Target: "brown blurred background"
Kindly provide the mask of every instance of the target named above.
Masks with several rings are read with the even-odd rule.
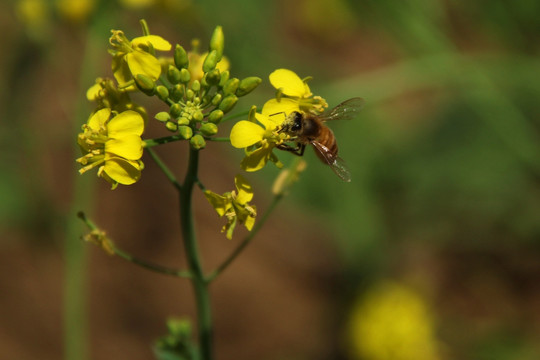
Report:
[[[212,287],[217,359],[446,359],[540,359],[540,122],[539,2],[532,0],[451,1],[328,0],[260,2],[203,0],[59,1],[21,0],[0,3],[1,48],[0,67],[0,285],[0,357],[7,359],[153,359],[152,344],[167,332],[165,322],[168,317],[186,317],[194,321],[193,296],[189,282],[148,272],[80,240],[86,230],[74,214],[83,209],[120,247],[137,256],[172,267],[185,267],[178,222],[176,193],[148,156],[141,182],[114,190],[91,172],[79,177],[74,159],[79,156],[74,137],[93,109],[84,95],[97,76],[111,76],[108,43],[110,29],[122,29],[130,37],[140,36],[139,19],[145,18],[152,32],[189,48],[191,38],[200,38],[204,48],[215,25],[223,25],[232,73],[237,77],[260,76],[264,83],[235,107],[241,112],[274,96],[267,75],[276,68],[290,68],[303,77],[312,75],[311,90],[333,106],[356,95],[365,98],[366,106],[358,120],[331,124],[354,181],[344,184],[309,151],[307,170],[253,242]],[[199,191],[196,195],[197,228],[206,270],[216,267],[235,247],[246,232],[239,231],[231,242],[218,232],[223,224]],[[242,153],[222,143],[210,143],[201,156],[201,180],[218,194],[231,190]],[[270,188],[278,170],[270,167],[248,177],[255,187],[255,204],[263,211],[271,202]],[[187,144],[174,143],[157,150],[180,178],[185,168]],[[152,120],[145,137],[166,136],[165,130]],[[166,110],[154,101],[138,97],[150,114]],[[227,136],[231,124],[220,128],[220,136]],[[291,159],[288,153],[278,155],[287,164]]]

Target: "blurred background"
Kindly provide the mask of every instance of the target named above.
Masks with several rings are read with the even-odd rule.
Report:
[[[358,119],[331,124],[354,181],[344,184],[308,150],[308,168],[252,244],[212,287],[217,359],[418,359],[525,360],[540,359],[540,18],[540,2],[532,0],[428,0],[314,0],[262,2],[234,0],[113,0],[13,0],[0,3],[1,47],[0,72],[0,357],[7,359],[153,359],[152,344],[167,332],[165,322],[168,317],[194,318],[193,294],[188,282],[145,271],[80,240],[86,230],[74,214],[82,209],[123,249],[138,256],[171,267],[185,267],[178,223],[176,193],[149,158],[140,183],[110,191],[110,185],[90,173],[79,177],[74,159],[79,156],[74,137],[93,109],[84,96],[97,76],[111,76],[108,40],[111,29],[123,29],[129,38],[141,35],[139,19],[146,18],[151,32],[188,48],[192,38],[199,38],[204,49],[215,25],[223,25],[232,74],[237,77],[260,76],[264,83],[236,106],[235,113],[263,103],[274,94],[267,75],[276,68],[290,68],[302,77],[313,76],[309,87],[332,106],[357,95],[367,102]],[[212,269],[232,251],[245,233],[238,232],[230,242],[219,231],[223,223],[199,192],[196,196],[196,215],[205,268]],[[211,142],[202,155],[201,177],[206,186],[218,193],[231,190],[242,153],[223,144]],[[255,203],[262,212],[271,202],[270,187],[278,171],[271,167],[248,177],[255,187]],[[157,149],[179,177],[184,173],[187,146],[175,143]],[[158,102],[139,97],[150,114],[165,110]],[[146,137],[166,136],[163,128],[151,123]],[[286,164],[292,155],[278,154]],[[228,136],[225,125],[219,135]]]

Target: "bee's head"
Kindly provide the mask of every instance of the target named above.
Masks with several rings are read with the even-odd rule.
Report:
[[[300,133],[302,129],[303,123],[302,119],[303,119],[302,113],[301,113],[297,111],[293,111],[287,116],[285,120],[281,126],[280,132],[284,132],[289,134],[292,135],[296,135]]]

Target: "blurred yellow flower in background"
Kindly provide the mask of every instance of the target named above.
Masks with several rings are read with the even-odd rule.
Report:
[[[391,282],[384,282],[377,285],[366,293],[353,307],[349,327],[349,336],[351,353],[355,359],[376,360],[438,360],[437,341],[435,337],[433,319],[425,300],[414,290],[404,285]]]

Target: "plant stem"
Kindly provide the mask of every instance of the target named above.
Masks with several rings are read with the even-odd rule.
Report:
[[[190,271],[192,275],[191,281],[194,289],[197,309],[198,325],[199,337],[201,360],[209,360],[213,359],[212,348],[212,324],[208,284],[204,276],[200,259],[196,240],[193,215],[192,195],[194,186],[197,184],[198,164],[199,151],[190,148],[188,166],[186,176],[180,192],[180,216],[181,228],[186,255]]]
[[[266,221],[275,208],[279,201],[283,196],[282,194],[275,196],[272,202],[264,214],[261,218],[256,224],[252,230],[222,264],[215,269],[207,278],[207,282],[210,282],[214,280],[231,264],[244,249],[252,240]]]

